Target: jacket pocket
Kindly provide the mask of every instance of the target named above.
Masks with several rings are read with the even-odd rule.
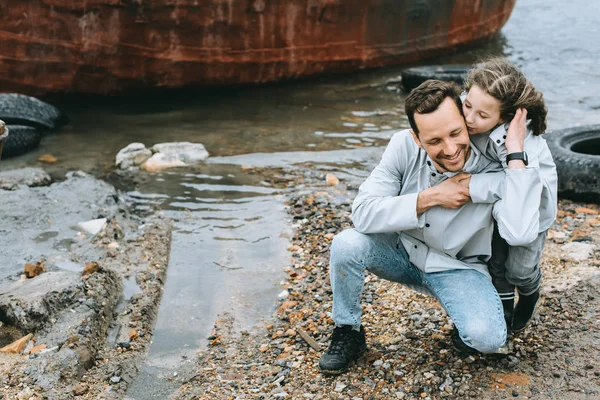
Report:
[[[414,238],[404,234],[400,233],[399,237],[401,242],[405,249],[409,257],[410,262],[414,265],[420,270],[425,271],[425,261],[426,261],[429,248],[422,242]]]

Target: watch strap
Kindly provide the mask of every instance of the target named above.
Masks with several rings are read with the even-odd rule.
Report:
[[[515,160],[519,160],[523,161],[526,166],[528,165],[528,158],[526,152],[522,151],[524,152],[516,152],[508,154],[506,158],[506,162],[507,164],[511,161]]]

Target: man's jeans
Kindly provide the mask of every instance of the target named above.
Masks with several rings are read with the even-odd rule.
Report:
[[[403,246],[397,241],[398,235],[394,233],[372,234],[362,234],[353,229],[348,229],[334,237],[330,252],[330,275],[333,292],[333,319],[337,326],[346,325],[358,326],[361,322],[361,300],[364,283],[365,269],[385,279],[403,284],[421,292],[435,296],[453,321],[464,343],[483,353],[493,353],[506,343],[506,325],[501,301],[490,279],[481,273],[470,269],[445,271],[434,273],[424,273],[411,263]]]

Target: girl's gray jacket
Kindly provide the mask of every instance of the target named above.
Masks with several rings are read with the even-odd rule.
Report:
[[[558,207],[557,202],[557,193],[558,177],[555,163],[549,148],[545,140],[542,136],[534,136],[528,128],[524,143],[524,149],[528,156],[529,162],[527,167],[539,169],[539,173],[542,185],[542,192],[540,197],[531,197],[526,199],[529,208],[535,208],[539,209],[539,221],[531,221],[534,225],[530,228],[539,232],[543,232],[549,229],[555,221]],[[474,135],[471,138],[472,144],[476,147],[489,159],[500,162],[503,168],[507,168],[506,160],[507,152],[505,144],[509,124],[502,124],[489,133]]]

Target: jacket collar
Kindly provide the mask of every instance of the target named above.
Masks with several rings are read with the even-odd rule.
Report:
[[[462,172],[469,172],[474,170],[483,156],[481,152],[470,142],[470,146],[471,150],[469,157],[465,163],[463,170],[458,172],[438,172],[432,159],[426,153],[426,163],[427,167],[430,171],[430,183],[433,185],[440,183],[446,179],[454,176]]]

